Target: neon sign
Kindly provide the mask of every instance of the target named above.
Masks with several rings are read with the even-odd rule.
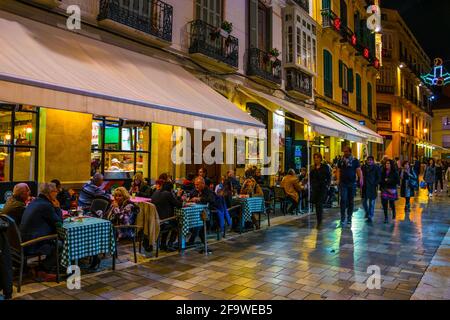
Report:
[[[449,84],[450,82],[450,73],[446,72],[446,71],[443,66],[443,61],[441,58],[438,58],[434,59],[434,64],[433,71],[430,73],[421,76],[421,79],[427,84],[433,86],[444,86]]]

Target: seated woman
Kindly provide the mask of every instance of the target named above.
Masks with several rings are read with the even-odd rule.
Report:
[[[113,194],[114,200],[111,207],[106,216],[107,219],[111,221],[115,225],[130,225],[134,224],[139,208],[133,203],[130,200],[131,197],[127,190],[123,187],[119,187],[115,189]],[[126,238],[131,238],[134,236],[133,229],[129,228],[118,229],[118,235],[119,239]]]
[[[142,173],[138,172],[133,178],[133,179],[129,193],[131,194],[135,193],[137,195],[135,196],[144,197],[148,196],[148,192],[150,188],[150,187],[145,181]]]
[[[181,197],[183,190],[179,190],[176,196],[172,193],[173,185],[171,181],[165,181],[160,190],[155,191],[152,197],[152,203],[156,206],[160,220],[168,219],[174,216],[175,212],[175,208],[182,208],[182,202]],[[173,244],[177,236],[177,220],[171,220],[161,225],[161,250],[166,251],[174,251]],[[167,239],[170,232],[170,237],[167,244]]]
[[[251,176],[246,175],[248,178],[245,180],[241,189],[241,195],[248,195],[251,197],[264,197],[264,195],[263,191],[260,186],[256,183],[255,179]],[[260,228],[258,220],[255,214],[252,214],[252,221],[257,230]]]
[[[302,191],[302,187],[300,182],[296,174],[294,169],[289,169],[288,173],[283,179],[281,183],[281,186],[284,190],[287,196],[291,201],[292,204],[288,210],[288,213],[293,213],[298,207],[300,196],[300,192]]]

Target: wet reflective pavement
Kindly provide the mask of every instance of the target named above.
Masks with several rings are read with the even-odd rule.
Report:
[[[19,299],[327,299],[450,299],[449,281],[450,277],[449,237],[450,213],[450,198],[444,192],[429,199],[424,190],[412,201],[410,214],[404,214],[404,199],[397,200],[397,218],[385,225],[379,199],[373,224],[369,226],[364,220],[364,214],[361,209],[354,213],[353,226],[338,228],[339,214],[337,209],[326,210],[323,226],[320,230],[315,229],[315,217],[280,217],[278,225],[234,237],[212,245],[213,254],[206,256],[191,250],[181,256],[177,254],[137,264],[129,264],[114,272],[109,270],[82,277],[81,290],[68,290],[65,284],[30,284],[25,286],[22,295],[14,295]],[[368,266],[378,266],[381,272],[380,288],[369,289],[366,283],[377,284],[368,270]]]

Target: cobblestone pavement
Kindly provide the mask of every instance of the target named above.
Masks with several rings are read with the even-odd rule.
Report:
[[[81,290],[68,290],[65,284],[32,283],[25,285],[22,294],[14,296],[19,299],[328,299],[449,299],[449,249],[450,197],[443,193],[429,200],[422,189],[421,195],[413,200],[411,214],[404,214],[404,199],[397,201],[397,218],[388,224],[383,224],[383,215],[378,201],[375,220],[371,226],[364,223],[364,212],[360,209],[354,216],[352,227],[338,228],[339,214],[336,209],[327,210],[323,228],[319,230],[314,228],[315,216],[279,218],[282,223],[234,237],[211,245],[214,254],[204,256],[191,249],[182,256],[175,254],[158,259],[145,260],[135,265],[130,262],[122,264],[117,271],[106,270],[99,273],[83,276]],[[366,283],[369,275],[367,267],[375,264],[381,268],[381,289],[368,289]]]

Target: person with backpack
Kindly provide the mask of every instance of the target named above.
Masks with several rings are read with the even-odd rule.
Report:
[[[373,156],[367,156],[367,162],[362,168],[363,176],[365,177],[364,182],[362,189],[362,193],[363,205],[365,212],[365,216],[367,223],[372,223],[377,196],[378,184],[379,186],[381,175],[380,168],[375,164]]]
[[[322,154],[316,152],[313,157],[314,163],[310,168],[310,172],[311,202],[315,205],[315,209],[317,221],[317,228],[320,228],[322,223],[323,209],[323,205],[325,201],[331,181],[331,169],[329,165],[323,162]]]

